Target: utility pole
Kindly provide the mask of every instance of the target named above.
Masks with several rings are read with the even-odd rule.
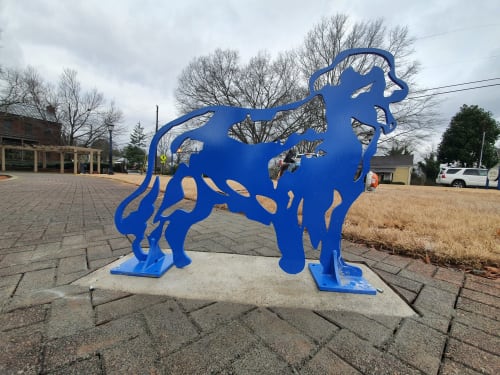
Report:
[[[156,106],[156,126],[155,135],[157,134],[158,130],[158,110],[159,108],[157,104]],[[155,153],[154,170],[156,174],[157,172],[157,149],[155,149]]]
[[[485,139],[485,131],[483,131],[482,136],[482,141],[481,145],[480,156],[478,168],[481,168],[483,155],[483,151]]]

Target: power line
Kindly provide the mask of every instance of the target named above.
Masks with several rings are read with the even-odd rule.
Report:
[[[436,87],[435,88],[423,89],[412,92],[412,94],[414,94],[427,91],[435,90],[445,88],[453,87],[471,84],[476,83],[494,81],[500,79],[500,77],[496,78],[493,78],[480,80],[467,82],[455,84],[448,85]]]
[[[429,94],[411,97],[407,98],[408,100],[414,99],[432,96],[445,94],[458,92],[471,90],[483,88],[498,86],[500,86],[500,82],[496,84],[486,85],[473,87],[461,89],[446,91]]]
[[[494,27],[500,26],[500,24],[496,24],[476,25],[468,27],[450,30],[433,34],[421,36],[415,38],[416,41],[426,39],[432,38],[452,33],[460,32],[470,30],[481,28]]]

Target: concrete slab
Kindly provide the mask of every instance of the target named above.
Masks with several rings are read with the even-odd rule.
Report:
[[[133,256],[131,254],[74,282],[75,285],[140,294],[164,295],[179,298],[211,300],[265,306],[275,306],[321,310],[351,311],[368,315],[385,315],[403,317],[415,316],[416,312],[372,271],[363,264],[355,264],[362,268],[364,277],[376,288],[383,291],[374,296],[319,291],[307,267],[300,274],[292,275],[283,272],[278,266],[278,258],[221,253],[197,252],[187,251],[193,262],[185,269],[172,268],[160,278],[135,277],[110,274],[110,270]],[[308,260],[307,263],[318,261]]]

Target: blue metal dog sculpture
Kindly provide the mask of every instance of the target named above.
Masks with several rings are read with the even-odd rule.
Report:
[[[135,236],[132,246],[135,257],[114,269],[111,273],[159,277],[174,264],[180,268],[187,266],[191,261],[184,251],[184,241],[191,226],[209,216],[215,204],[226,204],[230,211],[244,213],[248,218],[274,227],[278,246],[282,255],[278,265],[287,273],[297,273],[303,270],[305,263],[303,235],[307,229],[313,248],[321,245],[320,264],[310,263],[309,268],[320,290],[373,294],[377,292],[363,279],[361,268],[345,263],[341,255],[341,233],[344,220],[350,206],[364,190],[364,179],[370,168],[370,160],[375,153],[381,130],[386,134],[394,130],[396,123],[388,106],[404,99],[409,91],[406,83],[396,77],[393,56],[384,50],[371,49],[350,49],[339,54],[331,65],[312,74],[309,84],[309,95],[302,100],[270,109],[254,109],[223,106],[212,106],[193,111],[163,126],[154,137],[150,146],[147,175],[139,188],[120,204],[115,215],[116,226],[121,233]],[[247,121],[272,121],[280,112],[296,110],[317,97],[322,99],[327,126],[325,131],[309,130],[291,135],[283,142],[245,144],[228,136],[229,128]],[[191,156],[188,163],[182,163],[168,184],[160,207],[155,209],[155,202],[159,194],[159,177],[155,178],[152,188],[148,190],[153,174],[154,159],[159,141],[167,132],[193,119],[202,119],[203,125],[176,136],[171,145],[172,154],[188,139],[203,143],[201,151]],[[304,141],[317,142],[316,152],[321,152],[321,157],[303,160],[300,167],[293,173],[285,173],[276,183],[269,177],[268,166],[270,160]],[[360,74],[350,67],[342,72],[338,85],[329,85],[316,89],[315,84],[320,76],[327,74],[348,58],[356,55],[367,55],[382,57],[384,69],[374,65],[367,74]],[[190,211],[174,208],[184,197],[182,182],[184,178],[192,178],[197,187],[197,198],[194,208]],[[353,130],[353,120],[373,128],[373,135],[368,145],[363,146]],[[171,249],[171,254],[162,252],[158,243],[163,234]],[[274,202],[275,210],[266,209],[258,200],[263,197]],[[230,186],[233,180],[246,189],[245,195]],[[138,208],[125,214],[127,207],[138,199]],[[149,251],[145,252],[140,245],[145,237],[149,242]],[[152,222],[153,229],[147,235],[148,221]],[[302,223],[297,217],[302,207]],[[334,190],[341,198],[337,203]],[[388,94],[388,85],[393,88]],[[326,218],[331,211],[331,219]]]

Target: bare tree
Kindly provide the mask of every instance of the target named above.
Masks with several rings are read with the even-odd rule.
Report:
[[[336,56],[342,51],[353,48],[378,48],[390,51],[395,57],[399,77],[408,83],[412,92],[418,89],[416,82],[419,64],[412,59],[414,41],[406,27],[387,28],[382,19],[372,21],[352,23],[346,15],[339,14],[324,19],[309,32],[301,46],[294,52],[283,52],[274,60],[266,53],[262,52],[249,60],[247,64],[241,64],[237,51],[227,50],[217,50],[212,54],[194,59],[184,70],[179,78],[176,99],[181,112],[185,113],[204,106],[225,105],[258,108],[271,108],[303,98],[307,95],[309,77],[315,72],[330,65]],[[317,98],[296,110],[279,114],[271,121],[252,121],[248,119],[233,126],[229,131],[229,135],[245,143],[253,143],[286,138],[292,133],[312,128],[322,131],[326,125],[324,117],[324,104]],[[395,139],[401,142],[421,142],[432,133],[437,121],[435,110],[436,100],[432,96],[403,101],[391,108],[398,121],[398,128],[382,140],[381,150]],[[375,65],[388,68],[384,60],[373,54],[356,56],[343,60],[336,68],[328,71],[315,82],[315,87],[338,84],[341,73],[351,66],[363,75]],[[353,120],[353,126],[362,142],[368,142],[372,135],[372,129]],[[311,151],[316,144],[301,144],[298,151]],[[389,80],[387,90],[393,89]]]
[[[398,75],[402,79],[406,81],[410,88],[410,92],[418,90],[417,75],[419,68],[419,63],[412,59],[414,38],[410,37],[408,28],[399,26],[389,29],[385,25],[382,19],[365,22],[352,23],[347,15],[338,14],[328,18],[325,18],[308,33],[302,45],[297,52],[297,57],[302,72],[305,78],[309,77],[312,73],[330,64],[337,54],[344,50],[352,48],[379,48],[391,52],[395,57]],[[432,134],[438,120],[435,111],[437,103],[435,97],[429,96],[401,102],[395,105],[392,110],[398,122],[398,128],[388,136],[381,139],[381,150],[386,144],[390,148],[391,141],[396,139],[400,142],[417,144]],[[367,73],[376,62],[376,57],[363,55],[342,61],[337,68],[330,71],[321,77],[316,84],[323,85],[328,84],[333,85],[338,84],[341,72],[350,66],[362,74]],[[362,142],[370,137],[370,131],[358,123],[354,122],[354,126]]]
[[[188,65],[181,74],[175,95],[180,111],[185,113],[204,106],[219,105],[225,105],[256,108],[269,108],[278,106],[285,103],[297,100],[302,95],[303,90],[300,86],[300,74],[290,52],[281,54],[274,60],[266,53],[262,52],[252,59],[245,65],[241,65],[237,51],[217,49],[212,55],[197,58]],[[229,131],[229,135],[245,143],[256,143],[283,137],[300,127],[299,122],[290,115],[284,113],[279,115],[272,121],[253,121],[249,119],[235,125]]]
[[[96,140],[103,137],[107,134],[107,125],[112,124],[117,125],[122,119],[122,114],[120,110],[116,108],[113,102],[108,106],[106,105],[103,94],[95,88],[89,91],[83,92],[75,70],[65,69],[60,79],[58,87],[57,96],[59,106],[58,111],[59,118],[63,126],[64,137],[67,144],[72,145],[89,146]],[[121,129],[115,127],[115,133]]]
[[[57,107],[57,99],[56,94],[52,85],[43,79],[35,68],[29,65],[22,73],[22,79],[24,95],[24,104],[30,104],[35,107],[41,119],[48,120],[48,115],[47,108],[51,107],[54,112]]]
[[[47,110],[50,106],[55,113],[56,118],[62,125],[62,140],[64,144],[88,147],[98,140],[108,138],[107,124],[117,125],[114,129],[114,134],[120,134],[121,130],[119,125],[123,118],[122,112],[115,105],[113,101],[107,104],[102,93],[95,89],[84,92],[78,79],[76,71],[67,69],[63,71],[57,89],[42,78],[35,68],[29,66],[23,70],[15,69],[0,69],[0,109],[7,111],[9,106],[17,104],[29,105],[35,108],[41,118],[47,120],[49,115]]]
[[[8,109],[8,106],[25,102],[26,93],[25,88],[23,81],[23,75],[21,71],[15,69],[5,68],[0,68],[0,109]]]
[[[241,105],[238,99],[236,91],[236,83],[239,73],[239,57],[236,51],[217,49],[214,53],[208,56],[199,57],[195,59],[185,68],[181,74],[175,95],[179,108],[182,112],[186,113],[201,106],[220,105],[224,104],[229,105]]]
[[[52,86],[48,83],[44,81],[35,68],[28,66],[23,70],[12,68],[0,69],[0,109],[5,113],[9,113],[9,107],[16,105],[28,105],[37,112],[40,119],[47,120],[53,120],[54,112],[57,105],[57,99],[54,93]],[[50,113],[46,110],[52,108]]]

